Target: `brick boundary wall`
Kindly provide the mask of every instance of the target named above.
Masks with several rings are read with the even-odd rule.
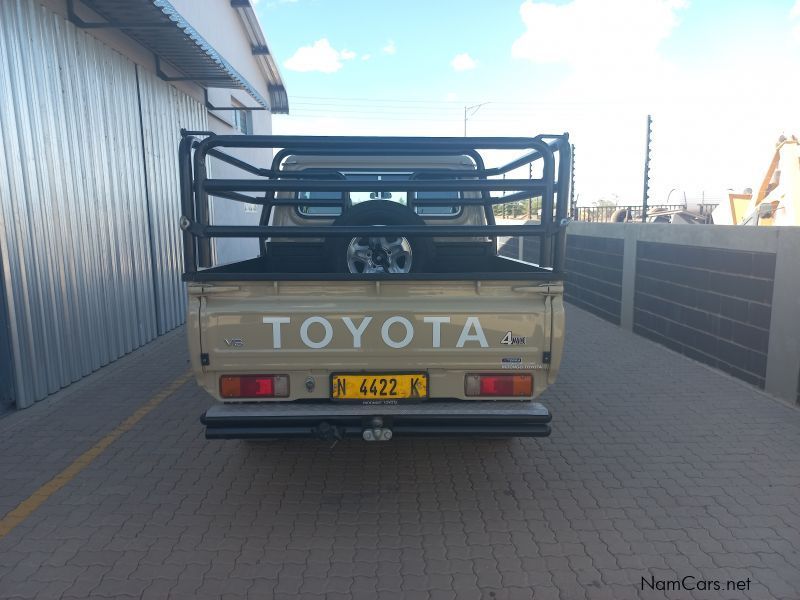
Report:
[[[623,242],[619,239],[572,235],[567,237],[567,243],[565,260],[567,275],[565,282],[565,299],[579,307],[618,325],[620,324],[620,312],[623,257]],[[499,254],[512,258],[538,263],[540,248],[539,237],[510,237],[502,239],[499,245]],[[520,254],[520,241],[522,241],[522,253]]]
[[[624,243],[620,239],[572,235],[567,238],[565,267],[567,272],[565,284],[565,299],[579,307],[616,324],[620,324]]]
[[[514,236],[512,237],[501,237],[498,246],[498,254],[512,258],[522,260],[536,264],[538,264],[540,252],[540,238],[527,236],[526,237]],[[520,242],[522,242],[522,254],[520,254]]]
[[[765,384],[776,254],[638,241],[637,246],[633,327],[635,332],[699,361],[720,369],[763,389]]]
[[[741,226],[571,222],[568,228],[566,256],[565,299],[570,303],[701,362],[713,366],[787,401],[800,404],[800,265],[800,227],[749,227]],[[500,245],[502,254],[535,262],[533,248],[538,254],[538,245],[524,242],[521,254],[517,240],[512,238]]]

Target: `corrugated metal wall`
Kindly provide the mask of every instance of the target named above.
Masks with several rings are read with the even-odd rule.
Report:
[[[142,73],[137,87],[137,71],[134,63],[46,9],[28,0],[0,0],[0,254],[6,297],[17,406],[26,407],[177,326],[184,320],[183,293],[179,280],[178,198],[176,153],[178,130],[181,125],[204,128],[201,106],[162,81]],[[138,86],[151,106],[140,114]],[[149,211],[156,246],[151,249]]]
[[[185,322],[186,290],[179,277],[182,270],[182,242],[178,225],[180,215],[179,182],[177,160],[177,150],[180,139],[180,129],[207,130],[207,112],[201,104],[162,81],[153,74],[138,68],[147,177],[148,199],[150,207],[152,251],[159,335]]]
[[[8,322],[5,298],[5,289],[3,285],[3,267],[4,263],[2,255],[0,257],[0,416],[12,409],[14,405],[14,384],[13,355],[11,350],[10,337],[10,330]]]

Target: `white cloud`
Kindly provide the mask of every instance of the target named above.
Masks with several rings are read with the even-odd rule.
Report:
[[[397,49],[396,46],[395,42],[393,40],[389,40],[386,45],[382,48],[382,52],[386,53],[387,54],[392,55],[396,54]]]
[[[790,12],[790,17],[795,23],[792,32],[795,41],[800,43],[800,0],[796,0],[796,1]]]
[[[370,60],[371,58],[371,54],[365,54],[361,56],[361,60],[364,61]]]
[[[476,61],[467,53],[460,53],[455,56],[450,63],[453,69],[457,71],[464,71],[474,69],[477,65]]]
[[[677,11],[687,4],[682,0],[573,0],[565,4],[557,4],[527,0],[520,8],[521,17],[527,30],[512,46],[512,56],[540,63],[564,63],[576,68],[591,66],[604,68],[633,62],[643,64],[657,54],[659,45],[667,38],[678,23]]]
[[[284,66],[289,70],[301,72],[311,72],[334,73],[343,67],[341,60],[352,60],[357,54],[349,50],[336,50],[330,44],[327,38],[322,38],[311,45],[301,47],[288,59],[284,62]]]

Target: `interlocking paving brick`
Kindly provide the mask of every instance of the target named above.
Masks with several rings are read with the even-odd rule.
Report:
[[[191,382],[182,386],[0,542],[0,598],[310,598],[541,599],[712,598],[700,592],[642,592],[641,577],[751,580],[750,590],[727,593],[731,598],[798,600],[800,591],[800,411],[770,399],[758,391],[569,306],[566,355],[558,383],[542,399],[554,411],[553,436],[539,440],[395,440],[388,444],[277,441],[265,443],[206,441],[197,417],[211,400]],[[181,331],[166,336],[54,398],[0,420],[0,513],[10,510],[188,368]]]

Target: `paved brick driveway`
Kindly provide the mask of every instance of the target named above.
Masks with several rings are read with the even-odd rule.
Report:
[[[509,442],[396,440],[390,444],[273,442],[261,444],[205,441],[197,417],[210,400],[190,382],[180,387],[0,541],[0,598],[352,598],[609,598],[776,598],[796,600],[800,593],[800,413],[737,382],[570,307],[568,353],[560,381],[544,398],[554,414],[552,438]],[[15,507],[188,368],[182,334],[177,331],[119,362],[55,399],[0,420],[0,516]],[[700,579],[750,581],[749,591],[641,591],[642,577],[663,581],[690,576]]]

